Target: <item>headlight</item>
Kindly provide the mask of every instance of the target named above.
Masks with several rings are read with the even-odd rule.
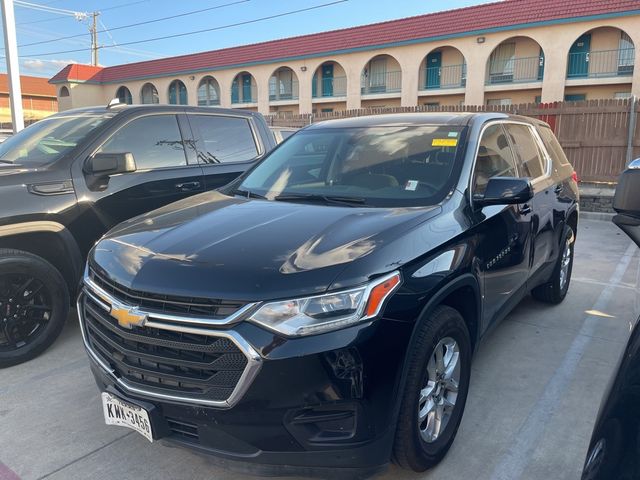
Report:
[[[263,305],[251,316],[249,320],[266,328],[288,336],[300,336],[316,334],[347,327],[359,322],[372,318],[378,315],[385,301],[389,296],[400,284],[400,275],[397,271],[359,288],[314,296],[267,303]]]

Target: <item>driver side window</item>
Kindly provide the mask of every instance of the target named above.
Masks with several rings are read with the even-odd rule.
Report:
[[[473,195],[484,195],[489,179],[496,176],[505,177],[517,177],[517,173],[515,164],[515,160],[504,130],[501,124],[495,124],[490,126],[484,131],[481,139],[475,166],[473,181]]]

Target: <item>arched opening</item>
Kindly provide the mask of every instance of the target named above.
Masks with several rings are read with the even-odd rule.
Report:
[[[231,104],[238,104],[257,103],[257,85],[253,76],[249,73],[245,71],[236,75],[232,83],[231,92]]]
[[[187,90],[185,84],[179,80],[174,80],[169,84],[168,94],[169,104],[176,105],[188,105]]]
[[[205,76],[200,82],[198,88],[198,106],[211,106],[220,105],[220,90],[218,82],[212,76]]]
[[[346,97],[347,91],[347,77],[344,68],[338,63],[334,61],[327,61],[318,67],[314,73],[312,84],[312,98],[323,98]]]
[[[133,104],[132,97],[130,90],[125,86],[120,86],[122,87],[119,87],[116,93],[116,97],[120,103],[127,104]]]
[[[635,60],[635,45],[627,33],[618,28],[612,27],[599,27],[583,34],[575,40],[569,51],[567,65],[567,79],[629,77],[633,75]]]
[[[435,49],[428,53],[421,63],[420,70],[420,77],[419,90],[434,90],[458,88],[464,88],[466,85],[466,61],[463,54],[458,49],[448,46]]]
[[[299,97],[299,88],[298,79],[294,71],[288,67],[281,67],[275,71],[269,80],[269,97],[270,101],[297,100]]]
[[[146,83],[141,90],[141,104],[159,104],[159,97],[158,92],[155,86],[150,83]]]
[[[492,52],[487,62],[486,75],[486,85],[492,85],[539,82],[543,80],[545,59],[543,50],[537,41],[529,37],[520,36],[507,39],[500,43]]]
[[[62,86],[59,91],[59,97],[69,97],[70,94],[69,91],[68,87],[64,86]]]
[[[361,95],[370,95],[392,93],[400,93],[402,85],[402,73],[401,68],[397,60],[393,57],[389,55],[378,55],[373,58],[367,63],[363,69],[361,77]]]

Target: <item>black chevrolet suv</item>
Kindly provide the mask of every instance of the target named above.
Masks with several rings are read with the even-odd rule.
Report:
[[[31,359],[49,346],[60,333],[76,295],[86,254],[98,238],[110,228],[124,220],[194,194],[222,186],[235,178],[276,144],[264,120],[259,114],[219,109],[158,106],[131,106],[113,105],[109,107],[79,109],[57,114],[38,122],[0,144],[0,347],[0,368]]]
[[[360,477],[382,470],[390,460],[419,472],[440,462],[452,443],[462,417],[468,390],[472,354],[482,337],[529,292],[544,302],[561,303],[569,287],[578,217],[578,192],[575,173],[548,125],[535,120],[501,114],[411,114],[339,120],[312,125],[290,137],[253,168],[224,188],[189,198],[123,223],[101,239],[90,253],[78,306],[83,338],[102,397],[105,423],[132,427],[151,441],[162,439],[217,457],[222,464],[259,473]]]

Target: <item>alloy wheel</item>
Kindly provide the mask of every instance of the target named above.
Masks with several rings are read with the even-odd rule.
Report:
[[[427,364],[426,381],[419,393],[418,412],[418,420],[420,435],[425,443],[431,443],[437,440],[446,427],[450,419],[457,400],[461,372],[460,349],[456,341],[449,336],[440,340],[436,346]]]
[[[51,295],[43,282],[29,275],[21,274],[2,274],[0,278],[0,351],[12,351],[24,347],[37,337],[51,317],[53,309]]]
[[[565,246],[563,250],[561,263],[559,283],[560,283],[560,289],[563,291],[568,281],[570,262],[571,264],[571,242],[569,238],[565,241]]]

